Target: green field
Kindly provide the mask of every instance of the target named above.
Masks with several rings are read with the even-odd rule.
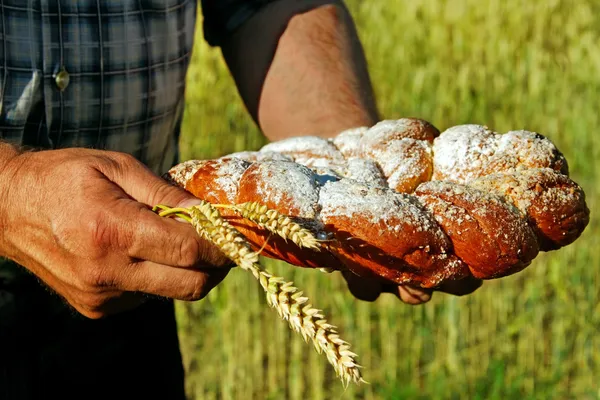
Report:
[[[579,241],[556,252],[541,254],[527,270],[515,276],[487,283],[472,295],[460,298],[437,294],[429,304],[413,308],[385,295],[373,304],[354,300],[338,275],[294,268],[282,263],[267,262],[268,269],[295,281],[340,330],[358,355],[369,385],[342,387],[325,358],[290,330],[267,305],[257,281],[238,268],[202,302],[178,304],[181,337],[188,378],[188,392],[192,399],[600,399],[600,228],[598,215],[600,156],[599,136],[600,110],[600,3],[595,0],[411,0],[348,1],[366,52],[382,115],[386,118],[415,117],[426,119],[441,129],[464,123],[480,123],[500,132],[515,129],[535,130],[549,137],[568,158],[572,178],[584,188],[593,217]],[[211,158],[242,149],[256,149],[266,142],[245,111],[218,50],[207,47],[200,31],[189,75],[182,158]]]

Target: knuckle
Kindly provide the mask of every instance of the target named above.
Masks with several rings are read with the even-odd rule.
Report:
[[[131,155],[126,153],[110,151],[103,151],[102,153],[95,156],[93,164],[95,168],[102,172],[104,175],[108,175],[122,177],[126,175],[128,170],[136,165],[141,164]]]
[[[95,249],[100,249],[104,250],[108,249],[113,241],[113,235],[112,229],[106,218],[103,214],[99,213],[92,215],[84,222],[86,231],[86,235],[89,241],[90,248]]]
[[[130,154],[122,152],[109,151],[105,153],[105,158],[115,166],[136,164],[137,160]]]
[[[207,240],[203,238],[198,238],[198,247],[197,260],[202,260],[203,264],[208,265],[215,267],[225,267],[234,265],[233,261],[228,258],[222,250],[212,243]]]
[[[99,267],[90,267],[82,270],[79,275],[78,284],[78,288],[86,299],[90,296],[98,296],[103,297],[106,289],[114,287],[114,279],[107,268]]]
[[[119,168],[120,164],[118,161],[119,153],[107,151],[103,151],[102,153],[96,154],[90,158],[90,165],[102,171],[106,168],[114,170]]]
[[[78,308],[77,308],[77,310],[80,314],[89,319],[98,320],[104,318],[107,314],[101,311],[91,310],[82,307]]]
[[[87,239],[87,250],[97,258],[108,256],[108,253],[117,251],[122,252],[131,245],[133,238],[133,233],[123,227],[122,221],[113,212],[102,210],[93,213],[84,217],[83,223],[85,231],[84,235]]]
[[[130,244],[132,239],[131,233],[126,229],[122,229],[122,225],[118,221],[118,217],[116,217],[109,211],[97,211],[83,217],[81,222],[84,231],[81,239],[84,244],[82,250],[83,255],[89,260],[95,260],[97,261],[104,260],[108,257],[123,253]]]
[[[89,319],[95,320],[99,320],[104,318],[108,315],[106,313],[98,311],[88,311],[83,313],[83,315]]]
[[[191,267],[197,264],[200,258],[200,243],[193,236],[181,238],[177,247],[177,262],[179,266],[186,267]]]
[[[207,295],[210,290],[207,285],[207,275],[203,273],[198,273],[194,278],[189,280],[186,291],[182,295],[181,300],[188,301],[197,301],[203,299]]]
[[[99,319],[104,317],[108,314],[104,310],[106,305],[108,301],[108,297],[104,294],[92,293],[81,293],[78,297],[78,301],[79,307],[76,308],[80,313],[88,318],[93,319]]]
[[[148,190],[149,196],[153,204],[164,203],[170,203],[169,206],[175,206],[191,196],[183,190],[172,185],[162,179],[156,179],[149,183]]]

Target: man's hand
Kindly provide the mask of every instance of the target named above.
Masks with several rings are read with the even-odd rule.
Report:
[[[180,189],[168,184],[132,157],[124,154],[83,149],[69,149],[26,153],[11,158],[0,170],[0,255],[12,259],[27,268],[63,297],[80,313],[90,318],[96,318],[135,307],[143,301],[143,293],[184,300],[200,300],[227,275],[230,265],[218,249],[200,238],[189,224],[161,217],[151,211],[151,206],[160,203],[172,206],[190,206],[197,203],[194,197]]]
[[[426,289],[408,285],[397,285],[376,280],[360,277],[349,271],[345,271],[342,275],[346,281],[350,292],[358,299],[371,302],[376,300],[382,293],[391,293],[397,297],[406,304],[415,305],[426,303],[431,299],[434,291],[437,291],[450,294],[457,296],[461,296],[469,294],[475,291],[482,285],[483,281],[473,277],[455,281],[449,281],[434,289]]]
[[[407,304],[414,305],[422,304],[428,302],[431,298],[432,294],[432,290],[423,289],[410,286],[388,284],[378,280],[360,277],[349,271],[344,271],[342,274],[347,284],[350,291],[357,299],[371,302],[377,300],[382,293],[391,293]]]

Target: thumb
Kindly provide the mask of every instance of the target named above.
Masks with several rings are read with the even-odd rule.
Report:
[[[371,279],[359,277],[352,272],[347,270],[342,271],[342,275],[346,281],[349,290],[356,299],[373,303],[379,297],[382,291],[382,284],[378,281]]]
[[[225,255],[225,253],[214,244],[204,237],[199,239],[207,244],[203,247],[204,251],[202,257],[203,260],[211,260],[212,265],[222,266],[228,268],[234,267],[235,263]],[[190,208],[200,204],[201,200],[193,196],[190,196],[185,198],[177,204],[173,204],[173,207]],[[215,281],[215,286],[221,281],[219,280]],[[183,220],[176,218],[174,218],[181,221]]]

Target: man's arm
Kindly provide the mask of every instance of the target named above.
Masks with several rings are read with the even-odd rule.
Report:
[[[19,155],[19,153],[20,153],[16,147],[4,142],[0,141],[0,167],[4,166],[6,164],[13,158]]]
[[[329,137],[351,127],[373,125],[379,119],[364,53],[352,19],[342,1],[311,0],[307,1],[279,0],[265,7],[222,43],[221,47],[226,61],[235,80],[239,91],[249,111],[264,133],[271,141],[286,137],[304,135],[317,135]]]

